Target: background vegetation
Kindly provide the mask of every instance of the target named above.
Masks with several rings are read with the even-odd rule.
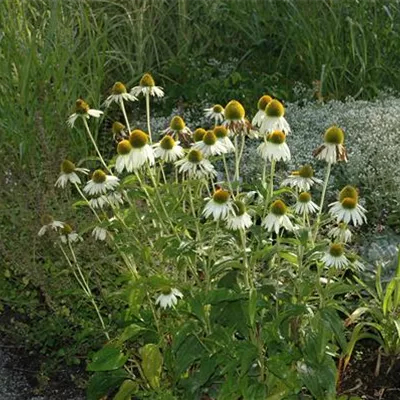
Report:
[[[160,106],[160,113],[168,114],[173,106],[183,109],[213,102],[225,103],[233,97],[254,108],[254,102],[261,94],[268,92],[286,101],[296,101],[305,93],[294,90],[301,83],[309,99],[320,101],[348,98],[371,100],[388,87],[398,92],[400,85],[400,1],[321,0],[317,1],[187,0],[121,0],[117,1],[5,0],[0,3],[0,124],[2,168],[0,174],[0,267],[0,305],[3,330],[15,333],[45,354],[67,359],[72,363],[79,363],[79,354],[83,354],[101,338],[79,301],[78,289],[60,265],[53,261],[51,244],[36,239],[41,214],[49,210],[65,219],[75,217],[66,205],[70,194],[57,194],[53,187],[61,160],[66,157],[80,161],[90,156],[90,144],[83,132],[69,130],[65,123],[76,98],[83,97],[95,108],[99,107],[115,80],[121,80],[130,87],[137,82],[143,72],[150,71],[156,76],[158,84],[165,87],[168,97]],[[93,243],[88,243],[87,259],[106,280],[114,281],[107,267],[110,262],[101,252],[93,259]],[[103,148],[113,148],[107,122],[104,129],[96,133]],[[72,337],[80,349],[65,347],[65,337]],[[128,112],[140,114],[135,103]]]

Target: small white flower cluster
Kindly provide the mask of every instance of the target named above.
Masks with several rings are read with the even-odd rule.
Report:
[[[58,221],[49,216],[45,216],[46,221],[43,221],[43,224],[38,233],[38,236],[42,236],[51,231],[58,232],[60,241],[64,244],[73,243],[80,241],[83,241],[83,238],[68,224],[64,222]],[[107,239],[108,230],[103,226],[98,225],[94,227],[92,231],[92,235],[95,240],[103,241]],[[115,219],[113,217],[107,221],[110,223]]]

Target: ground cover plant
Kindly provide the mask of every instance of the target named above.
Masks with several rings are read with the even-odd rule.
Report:
[[[295,135],[285,118],[285,108],[279,100],[265,94],[258,101],[258,111],[250,122],[241,103],[232,99],[225,107],[218,104],[204,110],[209,123],[192,131],[177,114],[163,132],[152,130],[151,103],[165,94],[149,73],[129,92],[123,83],[116,82],[104,104],[106,114],[113,107],[120,108],[123,119],[112,124],[117,154],[109,161],[102,156],[89,125],[104,116],[104,111],[92,108],[82,98],[76,101],[74,113],[67,119],[71,129],[83,129],[92,143],[97,157],[96,168],[84,184],[83,180],[90,170],[69,160],[62,161],[60,175],[54,185],[63,189],[70,185],[81,198],[73,207],[90,209],[94,219],[78,230],[56,216],[44,215],[39,236],[51,235],[97,317],[107,343],[92,356],[87,368],[93,375],[88,384],[88,399],[98,399],[110,394],[116,399],[129,398],[134,395],[140,398],[283,399],[298,398],[339,399],[341,380],[357,341],[369,337],[381,344],[383,352],[395,361],[398,355],[398,323],[386,324],[383,317],[397,318],[399,293],[398,276],[392,280],[383,296],[381,282],[376,301],[384,303],[383,313],[374,313],[375,322],[359,322],[351,335],[345,329],[344,318],[349,326],[368,312],[365,307],[354,309],[363,295],[360,272],[365,266],[352,248],[353,229],[365,224],[367,210],[361,205],[358,188],[346,184],[337,194],[337,201],[329,204],[325,201],[331,170],[348,161],[344,131],[336,125],[326,127],[313,152],[317,166],[324,169],[324,180],[315,177],[313,166],[306,163],[279,181],[277,172],[292,156],[285,137]],[[89,232],[115,254],[111,268],[119,271],[114,287],[105,297],[114,299],[115,306],[105,319],[103,300],[93,292],[93,275],[80,260],[79,252]],[[260,174],[251,182],[243,181],[241,171],[244,148],[252,141],[259,142],[253,156],[259,158]],[[134,102],[144,97],[147,133],[135,127],[126,112],[125,102]],[[217,161],[223,166],[221,170],[214,168]]]

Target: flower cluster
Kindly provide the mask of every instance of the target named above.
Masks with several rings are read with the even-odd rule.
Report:
[[[306,246],[314,246],[323,227],[328,230],[329,244],[324,240],[327,249],[317,261],[326,268],[343,269],[355,264],[345,255],[352,238],[351,226],[358,227],[366,222],[365,208],[360,204],[358,190],[351,186],[346,186],[340,191],[338,200],[328,205],[328,213],[324,215],[325,197],[331,171],[338,162],[348,161],[344,131],[336,125],[328,126],[323,135],[323,144],[314,150],[315,164],[325,166],[325,180],[316,177],[311,161],[302,165],[284,178],[279,186],[276,181],[283,163],[290,163],[292,159],[291,140],[299,134],[286,121],[286,108],[281,101],[266,94],[259,99],[256,112],[250,123],[242,104],[236,100],[229,101],[225,106],[217,104],[203,110],[208,121],[192,130],[180,113],[175,114],[161,129],[156,129],[150,118],[150,97],[164,97],[163,88],[156,86],[151,74],[144,74],[138,85],[129,92],[123,83],[116,81],[104,103],[107,109],[114,104],[120,108],[126,123],[115,121],[112,125],[112,134],[116,144],[116,156],[107,163],[98,149],[87,120],[91,117],[99,118],[104,112],[91,109],[87,103],[80,99],[76,102],[75,111],[67,120],[72,128],[80,117],[84,121],[85,130],[93,144],[101,167],[94,170],[87,181],[82,180],[89,173],[89,169],[78,167],[68,159],[63,161],[56,186],[65,189],[70,182],[95,217],[96,223],[92,231],[92,238],[117,246],[114,236],[125,229],[139,248],[146,241],[150,252],[156,244],[146,235],[149,228],[158,240],[169,236],[178,242],[183,255],[190,248],[195,256],[189,260],[191,278],[213,284],[209,268],[216,264],[215,248],[221,237],[238,252],[239,264],[243,266],[241,272],[246,290],[254,287],[255,273],[249,266],[248,254],[256,242],[259,250],[263,245],[278,246],[275,259],[280,257],[279,251],[293,242],[300,243],[296,253],[302,258]],[[69,224],[48,217],[39,231],[40,237],[47,232],[57,232],[60,237],[60,246],[67,245],[72,252],[72,246],[83,239]],[[262,168],[261,185],[257,185],[250,190],[243,179],[243,156],[249,143],[258,141],[253,157]],[[178,272],[168,283],[155,289],[153,293],[159,293],[154,303],[163,309],[174,308],[183,297],[180,287]],[[140,96],[145,96],[147,130],[132,128],[123,103],[139,101]],[[140,274],[135,262],[123,257],[135,276]],[[207,238],[211,229],[216,229],[210,245],[204,241],[204,234]],[[202,263],[196,259],[201,257],[206,270],[195,276]],[[229,158],[234,164],[234,169],[226,162]],[[151,217],[145,215],[149,208]],[[157,259],[157,266],[164,262]],[[190,275],[185,271],[185,280]]]

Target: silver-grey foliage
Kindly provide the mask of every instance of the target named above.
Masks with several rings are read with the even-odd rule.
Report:
[[[280,174],[284,175],[285,171],[293,170],[305,163],[311,163],[315,169],[318,177],[323,178],[325,166],[324,162],[317,162],[312,155],[313,150],[323,143],[323,135],[326,129],[333,125],[341,127],[345,133],[345,143],[348,153],[348,164],[336,164],[332,170],[333,181],[335,186],[330,185],[330,195],[331,199],[342,185],[351,184],[359,187],[361,198],[368,198],[368,205],[376,205],[376,212],[391,213],[390,209],[400,202],[400,99],[391,96],[375,101],[356,101],[350,98],[345,102],[333,100],[326,103],[321,103],[306,101],[286,104],[286,117],[291,127],[292,131],[287,140],[292,156],[291,162],[285,165],[279,165]],[[168,126],[169,121],[173,115],[181,115],[191,129],[211,125],[203,117],[199,117],[199,108],[194,109],[173,110],[170,117],[162,117],[153,119],[153,132],[160,132]],[[248,140],[241,168],[242,175],[246,181],[260,177],[262,161],[255,151],[260,141],[254,140]],[[256,110],[247,110],[248,117],[253,116]],[[380,205],[388,203],[392,205],[385,208]],[[212,106],[211,102],[205,106]]]

